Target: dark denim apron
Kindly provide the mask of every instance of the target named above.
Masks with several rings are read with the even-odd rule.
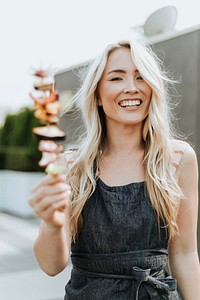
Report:
[[[164,227],[161,221],[159,230],[156,214],[152,207],[146,191],[145,182],[133,183],[122,186],[109,187],[99,179],[95,191],[88,200],[83,210],[83,227],[77,238],[76,243],[72,244],[72,254],[71,256],[73,267],[70,280],[65,288],[65,300],[124,300],[128,299],[135,300],[151,300],[170,299],[177,300],[181,298],[177,290],[176,280],[170,277],[167,271],[167,251],[168,241]]]

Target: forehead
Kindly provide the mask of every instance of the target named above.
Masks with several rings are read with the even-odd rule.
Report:
[[[105,69],[105,71],[109,71],[108,72],[112,69],[123,69],[135,67],[135,65],[132,58],[130,49],[126,48],[120,48],[115,50],[109,54]]]

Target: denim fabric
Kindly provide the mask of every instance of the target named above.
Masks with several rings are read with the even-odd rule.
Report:
[[[158,228],[157,216],[149,200],[144,182],[134,183],[122,186],[109,187],[99,179],[95,191],[88,200],[82,212],[83,220],[83,227],[77,238],[76,243],[72,243],[72,255],[71,255],[73,267],[70,280],[65,288],[66,291],[65,300],[124,300],[128,299],[141,300],[155,299],[153,300],[168,299],[177,300],[181,298],[176,289],[176,281],[170,277],[166,271],[168,239],[162,222],[160,222],[160,228]]]

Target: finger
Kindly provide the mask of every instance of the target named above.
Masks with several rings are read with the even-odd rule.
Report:
[[[65,183],[60,182],[54,185],[46,186],[37,189],[36,193],[32,193],[28,201],[29,204],[38,215],[39,210],[40,211],[46,209],[47,206],[52,204],[52,203],[64,198],[65,197],[70,197],[71,193],[71,189],[69,185]]]
[[[49,207],[41,216],[38,217],[42,218],[45,222],[52,224],[50,225],[54,225],[56,221],[56,223],[57,223],[56,219],[60,217],[59,216],[58,214],[62,213],[61,212],[58,208],[56,211],[53,207]],[[62,209],[62,212],[66,211],[64,210],[66,209]],[[64,224],[64,219],[62,223]]]
[[[52,196],[48,196],[43,199],[43,200],[39,202],[35,205],[34,209],[37,214],[40,212],[42,212],[47,209],[49,208],[47,207],[54,207],[54,204],[62,200],[66,200],[68,197],[68,196],[65,191],[64,193],[62,193]]]
[[[36,199],[37,199],[41,200],[46,197],[51,196],[53,197],[63,193],[67,192],[71,193],[71,189],[70,186],[64,183],[57,183],[57,184],[41,188],[41,189],[36,192]],[[37,200],[35,201],[38,202]]]
[[[62,199],[57,202],[52,204],[53,205],[46,207],[48,208],[43,211],[38,213],[37,215],[41,218],[46,221],[48,221],[52,219],[54,213],[59,212],[63,212],[67,209],[69,209],[69,203],[68,199]]]
[[[65,209],[69,207],[69,203],[68,199],[64,198],[66,199],[61,200],[57,202],[53,203],[52,208],[55,210],[62,209],[60,208]]]

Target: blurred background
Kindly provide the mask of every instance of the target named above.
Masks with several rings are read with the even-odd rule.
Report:
[[[182,1],[161,1],[157,0],[138,2],[127,0],[120,1],[112,0],[75,0],[71,1],[65,0],[0,0],[0,38],[1,42],[0,53],[0,300],[56,300],[63,299],[65,285],[69,277],[71,265],[56,278],[49,278],[39,269],[33,255],[32,247],[39,227],[39,221],[35,216],[27,203],[31,186],[40,178],[44,176],[43,171],[37,166],[40,155],[37,149],[37,141],[32,134],[32,127],[39,125],[33,114],[33,102],[29,95],[33,88],[34,79],[32,75],[34,70],[40,68],[54,68],[56,83],[62,107],[66,105],[67,101],[75,92],[79,86],[80,80],[79,74],[90,61],[102,51],[107,44],[123,39],[141,40],[150,45],[164,63],[167,69],[179,83],[176,84],[176,90],[171,91],[176,116],[175,125],[186,136],[188,141],[192,144],[200,159],[200,137],[197,133],[200,110],[199,96],[200,92],[200,28],[199,5],[198,0]],[[69,114],[60,119],[59,127],[67,133],[66,146],[72,147],[81,132],[82,122],[79,115]],[[199,232],[198,239],[200,244]]]

